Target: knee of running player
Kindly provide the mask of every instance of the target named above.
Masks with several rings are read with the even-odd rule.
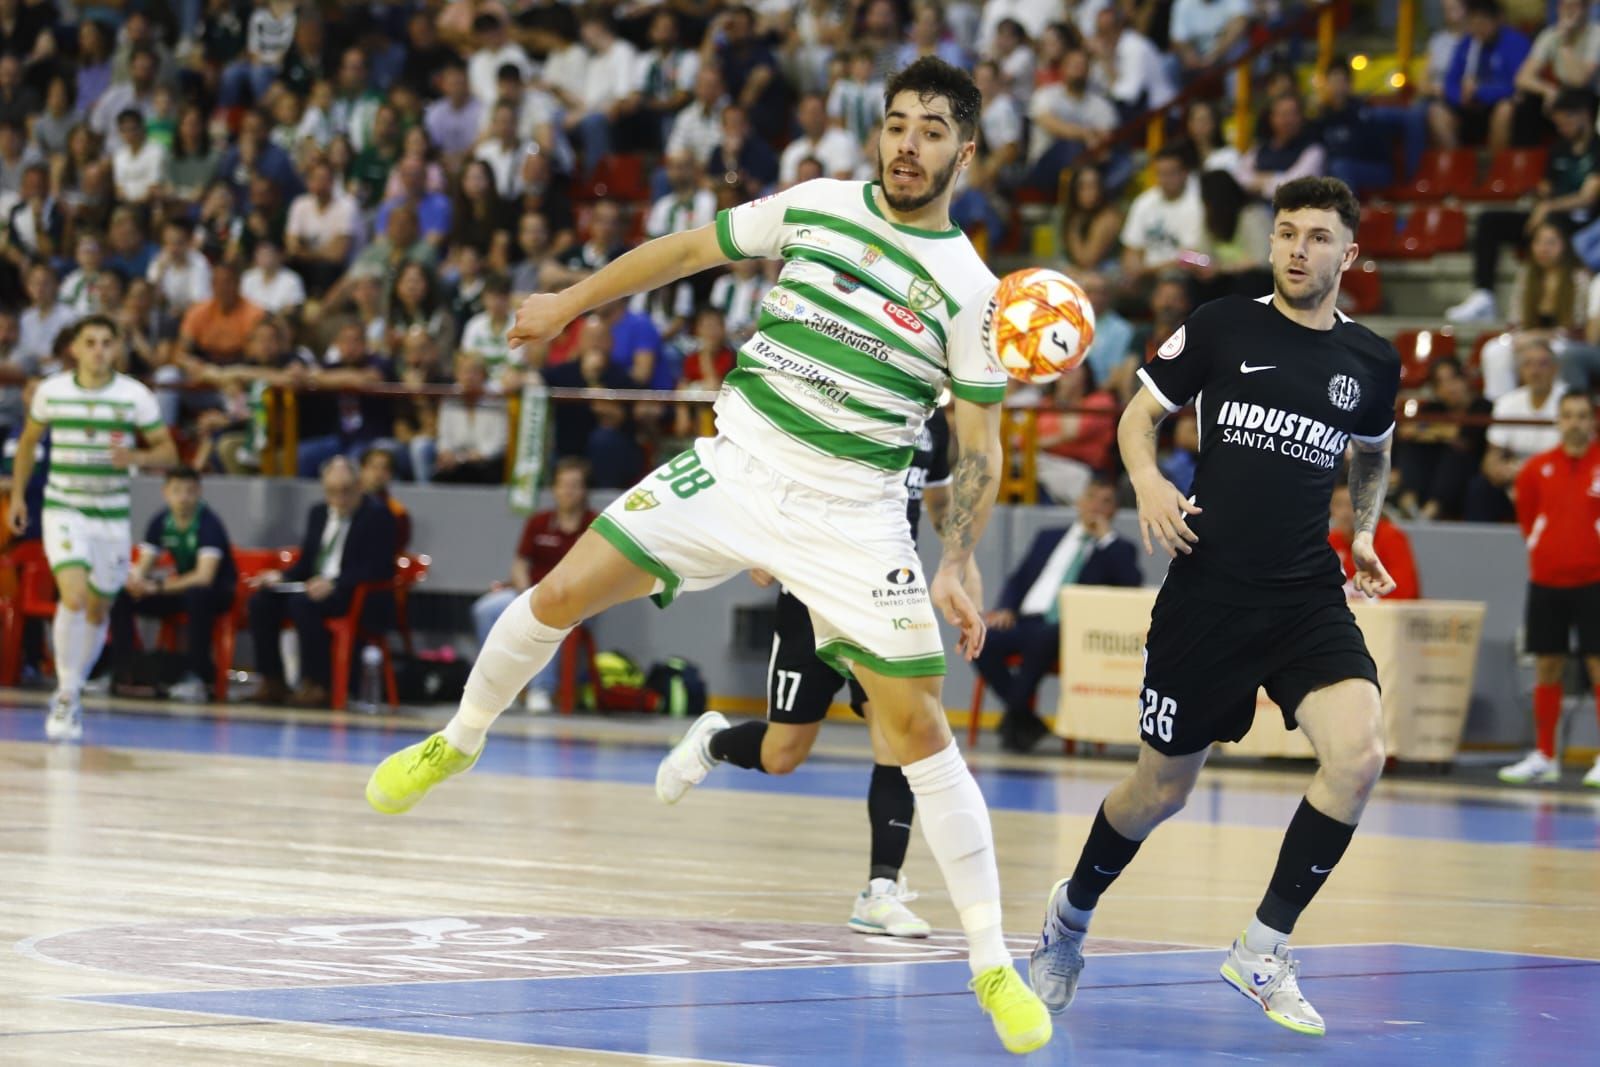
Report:
[[[890,685],[887,692],[874,692],[874,686],[864,679],[874,716],[881,726],[884,738],[896,762],[903,766],[942,752],[952,744],[952,737],[942,703],[942,677],[881,680],[877,688],[882,690],[884,680]]]
[[[87,585],[85,572],[77,568],[68,567],[57,573],[58,598],[60,606],[71,612],[87,612],[91,598],[90,591]]]
[[[84,608],[88,621],[97,625],[103,622],[108,618],[112,601],[92,592],[86,598]]]
[[[1127,780],[1127,787],[1115,801],[1107,797],[1107,815],[1118,832],[1140,841],[1156,826],[1177,814],[1185,806],[1194,784],[1193,777],[1176,773],[1160,773],[1160,765],[1142,753],[1133,776]]]
[[[1340,728],[1335,735],[1323,739],[1319,756],[1320,772],[1331,792],[1337,797],[1358,806],[1363,804],[1381,775],[1386,759],[1382,713],[1375,688],[1366,687],[1357,707],[1352,705],[1340,718]]]
[[[761,752],[762,770],[771,775],[785,775],[791,773],[805,762],[817,736],[816,727],[797,727],[780,723],[771,723],[762,739]]]

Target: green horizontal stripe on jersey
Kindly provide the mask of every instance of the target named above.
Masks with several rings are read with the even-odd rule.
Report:
[[[124,469],[108,465],[86,465],[59,463],[52,461],[50,465],[50,473],[56,475],[67,475],[101,477],[127,477],[128,472]]]
[[[934,285],[952,316],[959,310],[959,305],[944,292],[921,264],[897,246],[885,243],[884,237],[850,219],[811,209],[790,208],[785,211],[784,222],[790,224],[818,226],[879,249],[885,258],[899,266],[912,276]]]
[[[1007,387],[1005,383],[985,384],[965,383],[952,378],[950,384],[952,394],[965,401],[981,404],[991,404],[1001,402],[1005,397]]]
[[[946,369],[932,358],[918,349],[897,330],[884,325],[868,313],[810,283],[793,279],[781,279],[774,287],[792,292],[797,296],[810,301],[858,329],[871,334],[900,351],[936,368],[942,376]]]
[[[888,472],[902,471],[908,467],[914,455],[914,446],[894,447],[851,432],[834,428],[796,407],[748,368],[737,367],[725,377],[724,384],[740,393],[757,413],[776,428],[817,451]]]
[[[783,319],[763,310],[758,318],[757,329],[772,341],[829,366],[860,381],[879,387],[925,406],[931,405],[938,394],[932,384],[909,373],[890,363],[884,362],[845,343],[823,335],[806,324]]]
[[[52,428],[86,430],[97,430],[131,432],[136,428],[131,421],[118,419],[95,419],[70,417],[62,418],[51,417],[46,425]]]
[[[789,246],[784,249],[784,257],[818,263],[832,270],[845,273],[859,280],[865,286],[881,296],[901,306],[907,306],[907,297],[881,278],[833,253],[805,246]],[[918,318],[937,339],[942,347],[947,347],[948,343],[945,331],[942,325],[932,317],[918,314]]]
[[[85,517],[95,519],[125,519],[129,517],[130,512],[128,507],[116,508],[99,508],[80,506],[52,497],[47,489],[43,505],[48,509],[53,508],[71,511],[75,512]]]
[[[857,415],[894,426],[904,428],[907,424],[907,417],[881,409],[847,395],[835,401],[841,406]],[[790,378],[801,388],[811,388],[810,381],[799,375],[790,375],[785,371],[764,362],[743,349],[737,354],[737,366],[750,370],[770,370]]]
[[[738,247],[733,238],[730,216],[730,209],[723,209],[717,213],[715,220],[715,230],[720,249],[729,260],[737,260],[749,258]]]

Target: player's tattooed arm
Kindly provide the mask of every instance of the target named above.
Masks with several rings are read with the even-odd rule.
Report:
[[[951,503],[940,530],[946,558],[969,556],[975,548],[994,500],[998,475],[998,448],[995,454],[963,452],[952,468]]]
[[[981,405],[956,398],[951,409],[951,428],[958,452],[951,469],[950,502],[940,531],[943,544],[942,560],[930,586],[930,598],[947,620],[962,631],[957,647],[970,660],[982,650],[986,629],[980,609],[981,590],[977,584],[972,554],[986,526],[993,507],[1001,469],[1000,412],[998,405]]]
[[[1355,527],[1358,532],[1374,533],[1381,513],[1389,478],[1391,462],[1389,439],[1377,448],[1363,446],[1359,441],[1355,443],[1349,469],[1349,488],[1355,515]]]

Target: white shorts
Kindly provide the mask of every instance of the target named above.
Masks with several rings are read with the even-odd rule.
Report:
[[[726,438],[705,438],[649,475],[607,507],[592,527],[635,564],[657,579],[653,597],[663,608],[680,592],[711,587],[753,567],[769,572],[810,609],[819,657],[843,674],[855,663],[880,675],[907,677],[944,675],[943,645],[901,498],[859,503],[819,493],[780,474]]]
[[[88,572],[88,583],[94,592],[109,599],[121,591],[129,574],[131,553],[131,528],[126,520],[91,519],[69,509],[45,507],[41,522],[45,553],[53,575],[67,567],[82,567]]]

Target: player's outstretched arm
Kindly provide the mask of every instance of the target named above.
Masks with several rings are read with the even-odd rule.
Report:
[[[1355,516],[1355,532],[1351,546],[1352,557],[1356,570],[1353,581],[1356,588],[1369,598],[1381,597],[1393,591],[1396,585],[1376,553],[1373,540],[1389,480],[1393,434],[1389,434],[1381,443],[1370,444],[1354,439],[1349,472],[1349,488]]]
[[[507,341],[513,346],[551,340],[576,317],[619,299],[657,288],[728,261],[717,240],[714,223],[693,230],[662,236],[638,246],[584,279],[556,293],[538,293],[527,296],[519,307]]]
[[[1168,413],[1166,408],[1148,389],[1141,386],[1125,409],[1118,426],[1118,444],[1124,464],[1136,493],[1141,531],[1147,553],[1153,553],[1153,543],[1159,543],[1171,557],[1177,551],[1189,553],[1198,536],[1186,525],[1185,514],[1199,514],[1203,510],[1190,501],[1161,473],[1157,464],[1157,429]]]
[[[950,623],[960,628],[959,649],[969,661],[981,651],[986,631],[980,607],[968,592],[967,582],[974,550],[985,529],[995,501],[1002,460],[999,404],[977,404],[957,398],[952,402],[951,432],[957,446],[957,457],[951,468],[950,504],[941,531],[944,552],[930,590],[935,605]]]

